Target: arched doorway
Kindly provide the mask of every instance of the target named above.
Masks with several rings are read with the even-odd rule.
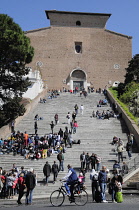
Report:
[[[70,88],[71,90],[75,90],[75,87],[78,87],[78,90],[87,89],[87,76],[85,72],[83,70],[79,69],[74,69],[70,74]]]

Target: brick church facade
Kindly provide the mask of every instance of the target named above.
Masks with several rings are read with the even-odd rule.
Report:
[[[51,10],[46,10],[46,15],[50,22],[50,27],[27,31],[26,34],[31,40],[31,44],[35,50],[35,54],[33,60],[30,64],[30,67],[34,70],[40,70],[43,79],[45,84],[48,89],[63,89],[63,87],[73,90],[75,87],[88,89],[88,87],[94,87],[95,89],[102,88],[106,86],[111,86],[115,81],[124,82],[125,69],[128,65],[128,61],[132,59],[132,37],[114,32],[106,29],[106,22],[112,14],[74,12],[70,12]]]

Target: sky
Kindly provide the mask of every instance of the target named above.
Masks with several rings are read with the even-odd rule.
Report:
[[[52,10],[65,11],[78,12],[101,13],[107,13],[112,15],[107,22],[106,29],[119,33],[130,36],[132,36],[132,56],[139,53],[139,0],[0,0],[0,14],[6,14],[13,18],[14,22],[20,25],[23,31],[26,31],[40,28],[49,27],[51,22],[46,18],[45,10]]]

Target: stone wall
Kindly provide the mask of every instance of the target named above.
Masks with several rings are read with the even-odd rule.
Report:
[[[123,118],[127,126],[130,133],[134,134],[135,141],[139,149],[139,128],[133,120],[128,117],[126,113],[118,103],[117,103],[109,90],[107,90],[107,95],[112,105],[113,103],[117,105],[117,109],[118,113],[121,113],[122,114],[122,118]]]
[[[30,110],[35,108],[35,107],[38,103],[40,99],[41,98],[42,98],[46,97],[47,91],[45,88],[34,100],[30,101],[30,103],[25,106],[26,110],[25,114],[22,116],[18,116],[20,117],[16,118],[16,123],[18,124],[30,111]],[[9,135],[10,137],[11,129],[10,125],[6,125],[1,128],[0,129],[0,138],[3,138],[4,139],[8,137]]]

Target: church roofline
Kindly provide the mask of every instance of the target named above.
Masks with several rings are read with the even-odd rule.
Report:
[[[93,13],[79,12],[64,11],[50,10],[45,10],[45,12],[48,20],[49,18],[49,13],[53,13],[66,14],[70,14],[81,15],[85,15],[100,16],[109,16],[110,18],[111,14],[103,13]]]
[[[26,33],[24,34],[35,32],[44,30],[52,28],[50,27],[45,27],[43,28],[35,29],[23,32]]]
[[[109,30],[105,29],[105,31],[113,34],[121,36],[126,37],[129,39],[132,39],[132,36],[130,36],[119,33]]]

